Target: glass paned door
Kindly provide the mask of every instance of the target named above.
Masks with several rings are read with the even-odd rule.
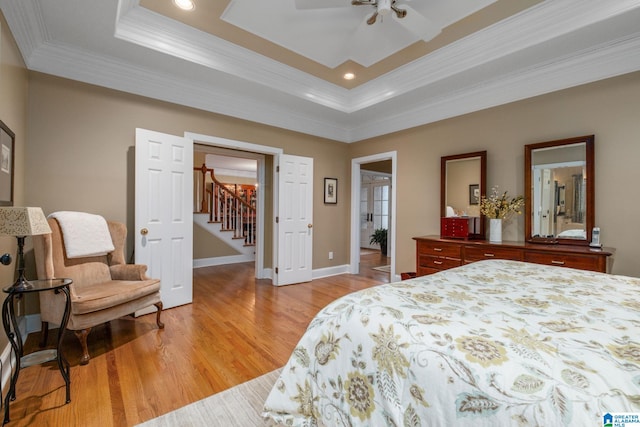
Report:
[[[364,248],[380,249],[377,244],[370,244],[370,238],[375,229],[384,228],[388,230],[389,224],[390,188],[391,182],[390,177],[382,175],[362,173],[361,178],[360,207],[360,246]]]

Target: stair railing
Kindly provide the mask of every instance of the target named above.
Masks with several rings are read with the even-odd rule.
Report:
[[[209,223],[221,223],[222,231],[233,231],[233,239],[244,239],[246,245],[255,245],[256,231],[255,187],[251,186],[243,186],[235,184],[224,184],[215,177],[214,169],[208,168],[203,163],[202,167],[193,169],[197,175],[194,179],[195,186],[194,191],[195,213],[209,213]],[[211,182],[207,182],[207,175],[211,178]]]

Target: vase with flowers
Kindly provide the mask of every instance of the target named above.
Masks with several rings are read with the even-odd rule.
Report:
[[[524,203],[524,197],[520,195],[509,199],[506,191],[501,194],[498,191],[498,186],[494,186],[491,193],[488,197],[482,196],[480,202],[480,213],[490,219],[489,241],[495,243],[500,243],[502,240],[502,221],[508,219],[515,214],[521,214]]]

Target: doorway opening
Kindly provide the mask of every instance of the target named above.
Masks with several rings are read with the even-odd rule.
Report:
[[[274,201],[277,196],[274,186],[274,175],[273,171],[276,157],[282,154],[283,149],[240,141],[205,135],[186,132],[184,137],[192,140],[194,144],[215,151],[216,148],[231,150],[238,156],[244,156],[251,158],[257,162],[256,174],[258,187],[256,205],[255,265],[255,277],[259,279],[273,279],[271,264],[273,253],[265,251],[265,247],[272,247],[274,241],[273,236],[273,217]]]
[[[396,195],[395,184],[397,164],[397,152],[393,151],[354,159],[352,161],[351,194],[351,205],[358,208],[352,209],[351,220],[350,273],[357,275],[360,271],[360,251],[363,244],[369,245],[371,234],[378,228],[387,228],[387,256],[389,260],[389,276],[391,281],[396,281],[394,258],[395,260],[395,233]]]
[[[264,175],[262,170],[258,171],[258,165],[265,164],[265,155],[194,143],[193,147],[194,153],[194,180],[193,253],[194,267],[201,267],[255,261],[255,249],[257,241],[257,217],[263,213],[258,210],[258,199],[261,189],[259,175]]]
[[[361,165],[360,210],[360,262],[362,267],[367,267],[390,275],[390,263],[391,259],[388,255],[388,250],[387,240],[389,227],[391,194],[391,160],[386,160],[381,162],[369,163]],[[390,172],[381,172],[377,170],[385,170]]]

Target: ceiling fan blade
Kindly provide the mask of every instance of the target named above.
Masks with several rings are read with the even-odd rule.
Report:
[[[376,4],[376,0],[352,0],[351,3],[353,5],[370,5],[375,6]]]
[[[369,25],[371,25],[375,23],[378,16],[378,12],[377,11],[373,13],[372,16],[367,19],[366,23]]]
[[[347,7],[351,6],[348,0],[295,0],[295,7],[300,10],[311,9],[336,8],[343,7]]]
[[[400,18],[394,15],[394,19],[396,19],[398,23],[404,26],[409,31],[421,39],[428,41],[440,34],[441,28],[436,25],[430,20],[410,6],[403,4],[403,9],[406,9],[406,13],[404,17]]]

